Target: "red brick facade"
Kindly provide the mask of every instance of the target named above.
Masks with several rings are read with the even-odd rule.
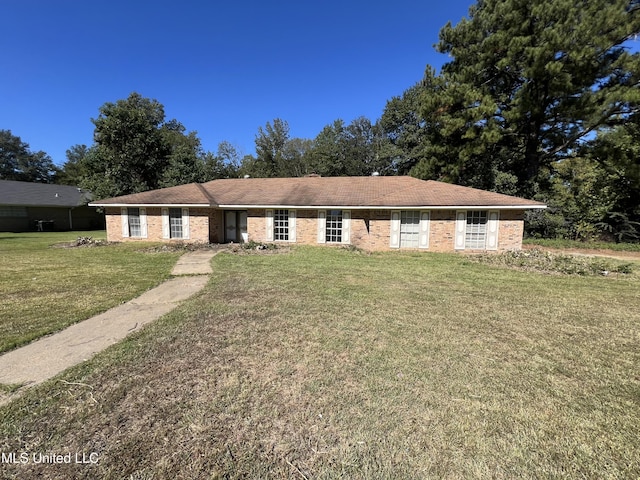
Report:
[[[142,207],[140,214],[146,216],[146,236],[132,237],[123,237],[123,230],[121,213],[122,209],[118,207],[107,207],[106,212],[107,241],[162,241],[200,243],[209,243],[210,239],[210,223],[209,218],[212,213],[211,209],[203,208],[188,208],[188,214],[189,234],[188,238],[178,239],[164,238],[163,232],[162,209],[158,207]]]
[[[222,243],[224,239],[224,220],[223,211],[219,209],[198,207],[188,209],[189,239],[171,239],[163,238],[162,213],[161,207],[146,207],[146,237],[123,237],[121,208],[107,207],[106,211],[107,237],[109,241],[182,241],[194,243]],[[398,250],[391,247],[391,210],[383,209],[352,209],[351,214],[348,244],[370,251],[381,251]],[[456,210],[422,210],[430,214],[428,241],[428,248],[414,249],[422,251],[447,252],[455,251]],[[497,251],[519,250],[522,244],[524,212],[519,210],[500,210],[499,215],[497,242]],[[318,245],[318,210],[310,209],[297,209],[295,217],[295,244]],[[269,242],[266,209],[247,209],[247,231],[249,240],[260,242]]]

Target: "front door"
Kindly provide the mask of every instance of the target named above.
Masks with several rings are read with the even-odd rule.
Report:
[[[248,242],[247,223],[247,211],[225,211],[224,215],[225,231],[225,243],[235,242]]]

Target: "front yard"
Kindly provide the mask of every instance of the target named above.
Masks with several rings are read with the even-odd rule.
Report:
[[[34,389],[0,411],[0,452],[95,453],[96,464],[5,464],[8,478],[501,478],[638,478],[640,474],[640,303],[638,274],[581,276],[545,274],[483,264],[462,255],[391,253],[369,255],[343,249],[301,247],[282,254],[220,254],[213,259],[214,274],[205,290],[172,313],[87,362]]]
[[[61,248],[61,243],[69,243],[80,237],[92,236],[96,239],[105,239],[105,232],[76,232],[42,233],[0,233],[0,332],[0,352],[6,351],[115,306],[136,296],[167,278],[179,254],[173,253],[151,254],[141,253],[141,244],[115,245],[107,247],[91,247]]]

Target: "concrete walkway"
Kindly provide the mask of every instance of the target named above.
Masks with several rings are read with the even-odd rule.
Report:
[[[203,250],[186,253],[180,257],[172,272],[173,278],[132,300],[106,312],[73,325],[58,333],[42,338],[27,345],[0,356],[0,384],[22,384],[30,386],[43,382],[68,368],[84,361],[111,345],[116,343],[132,332],[138,330],[148,323],[171,311],[181,302],[201,290],[209,280],[208,274],[212,272],[210,259],[221,250]]]

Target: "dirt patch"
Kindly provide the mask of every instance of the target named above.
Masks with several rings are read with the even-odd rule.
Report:
[[[140,251],[144,253],[181,252],[210,251],[215,251],[227,248],[227,246],[222,244],[191,243],[190,243],[167,243],[158,245],[141,249]]]
[[[51,245],[51,248],[74,248],[81,247],[85,248],[90,247],[97,247],[110,245],[115,242],[109,242],[105,240],[96,240],[91,237],[78,237],[75,241],[69,242],[64,242],[58,243]]]
[[[526,271],[536,271],[541,273],[559,275],[599,275],[606,276],[631,274],[634,269],[634,264],[627,261],[603,256],[595,256],[579,254],[569,254],[561,251],[555,252],[538,248],[515,251],[507,251],[499,254],[491,253],[486,253],[469,256],[472,261]]]
[[[635,252],[617,251],[602,249],[579,249],[575,248],[563,249],[550,248],[537,245],[523,245],[523,250],[541,250],[556,253],[569,255],[602,257],[623,260],[640,261],[640,252]]]
[[[285,254],[291,252],[291,247],[287,246],[282,246],[270,243],[266,244],[253,242],[242,244],[233,244],[228,248],[228,252],[239,255],[264,255]]]

